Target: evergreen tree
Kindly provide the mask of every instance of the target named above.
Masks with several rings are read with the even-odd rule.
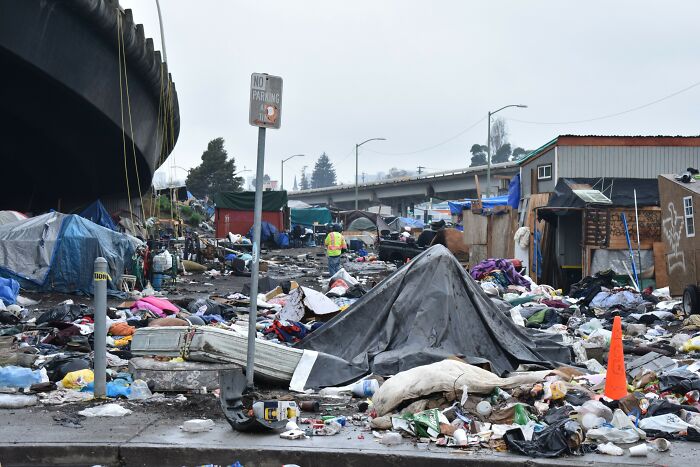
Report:
[[[324,152],[317,161],[313,170],[311,180],[311,188],[322,188],[336,185],[336,172],[326,153]]]
[[[209,142],[206,151],[204,151],[201,157],[202,163],[198,166],[190,170],[186,182],[188,190],[193,193],[196,197],[201,198],[214,195],[216,193],[228,191],[242,191],[243,177],[235,177],[235,158],[227,159],[227,152],[224,148],[224,139],[220,137]]]
[[[307,176],[306,173],[307,166],[303,166],[302,171],[301,178],[299,188],[301,190],[307,190],[310,188],[310,184]]]
[[[472,155],[471,160],[470,167],[480,166],[487,165],[487,152],[488,148],[484,145],[475,144],[471,147],[470,151]]]
[[[496,163],[509,162],[511,155],[511,143],[505,143],[498,149],[492,157],[492,163]]]

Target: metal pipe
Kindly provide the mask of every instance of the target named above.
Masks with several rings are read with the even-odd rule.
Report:
[[[108,264],[105,258],[97,257],[94,262],[93,292],[94,296],[94,361],[93,365],[94,373],[94,398],[102,398],[106,397],[106,338],[107,334],[106,321],[106,316],[107,282],[109,277],[108,270]]]
[[[355,156],[356,167],[355,168],[355,210],[358,210],[359,201],[358,203],[359,196],[358,193],[358,175],[359,171],[358,160],[359,147],[370,141],[385,141],[386,138],[379,137],[381,138],[371,138],[364,141],[356,145]]]
[[[257,308],[257,301],[259,274],[260,246],[263,192],[264,158],[266,129],[263,127],[259,127],[258,142],[256,184],[254,214],[253,239],[251,269],[251,283],[249,317],[246,369],[247,387],[254,388],[254,359],[256,332]]]
[[[488,114],[488,127],[487,150],[487,179],[485,197],[490,197],[491,183],[491,116],[505,109],[510,107],[527,108],[527,105],[519,104],[511,104],[502,107],[493,112],[489,111]]]
[[[163,53],[163,61],[167,63],[167,56],[165,42],[164,29],[161,10],[159,2],[159,0],[156,0],[156,3],[159,21],[161,40],[161,45]]]

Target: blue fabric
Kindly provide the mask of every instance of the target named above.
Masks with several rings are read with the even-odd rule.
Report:
[[[262,221],[261,226],[261,232],[260,241],[263,242],[271,241],[275,241],[275,235],[279,233],[275,226],[266,221]],[[250,227],[247,237],[251,239],[253,238],[253,231],[254,227]]]
[[[19,292],[20,287],[19,282],[11,278],[4,278],[0,277],[0,300],[6,305],[10,305],[15,304],[17,296]]]
[[[536,271],[536,276],[538,280],[541,276],[542,272],[542,265],[541,242],[542,233],[536,228],[535,229],[534,236],[534,240],[535,258],[537,270]]]
[[[10,269],[6,266],[0,267],[0,275],[17,280],[23,288],[34,290],[50,290],[58,292],[92,294],[94,262],[97,257],[106,258],[109,276],[108,289],[116,290],[118,282],[126,267],[131,261],[135,246],[127,235],[114,231],[96,224],[78,215],[67,215],[55,213],[50,216],[57,216],[52,222],[60,222],[60,229],[49,237],[44,236],[36,237],[38,231],[32,230],[29,238],[14,238],[6,234],[3,243],[4,249],[36,268],[41,267],[42,274],[27,275]],[[46,249],[46,264],[41,264],[44,260],[37,257],[36,250]],[[33,241],[37,244],[33,251],[27,251],[26,244]],[[13,223],[13,230],[19,230],[17,223]],[[34,218],[30,218],[26,222],[31,223]]]
[[[482,204],[483,208],[487,209],[491,209],[497,206],[507,206],[509,201],[509,195],[503,195],[490,198],[486,198],[482,200]],[[451,214],[456,215],[461,214],[463,210],[471,209],[472,200],[466,200],[462,201],[449,201],[448,203],[450,210]]]
[[[278,247],[283,248],[289,248],[290,241],[289,239],[289,235],[283,232],[278,234],[275,237],[275,241]]]
[[[508,205],[516,210],[518,208],[520,199],[520,175],[516,174],[511,180],[509,185],[508,194]]]
[[[79,214],[81,216],[97,224],[115,231],[118,230],[111,217],[108,213],[99,199],[98,199]]]

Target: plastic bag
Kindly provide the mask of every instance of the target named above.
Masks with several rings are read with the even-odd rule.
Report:
[[[695,351],[700,350],[700,336],[698,336],[691,339],[684,343],[682,347],[682,351],[687,352]]]
[[[0,409],[14,409],[26,407],[36,405],[38,400],[37,396],[33,395],[11,394],[0,394]]]
[[[667,433],[674,433],[686,430],[692,426],[684,421],[674,414],[666,414],[665,415],[661,415],[644,418],[639,423],[639,428],[646,430],[655,430]]]
[[[582,431],[580,425],[575,421],[568,419],[562,419],[540,431],[533,434],[532,441],[527,441],[521,429],[513,429],[506,432],[504,438],[507,446],[510,451],[532,457],[555,457],[565,454],[580,454],[583,437]]]
[[[74,371],[69,373],[63,378],[61,382],[64,388],[71,389],[81,389],[89,383],[94,382],[94,374],[92,370],[88,369],[84,369],[82,370]]]
[[[77,413],[86,417],[120,417],[132,413],[132,411],[114,403],[110,404],[106,404],[98,406],[85,409]]]
[[[621,456],[624,454],[624,450],[612,443],[608,443],[602,444],[598,444],[597,451],[601,453],[610,455]]]
[[[626,416],[622,410],[616,409],[613,415],[611,425],[604,425],[600,427],[592,429],[587,432],[586,436],[592,440],[626,444],[633,443],[646,438],[646,434],[641,430],[635,427],[631,420]]]

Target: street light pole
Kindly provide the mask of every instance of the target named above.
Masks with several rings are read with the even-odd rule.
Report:
[[[358,206],[359,202],[358,201],[359,197],[358,192],[358,185],[359,167],[358,158],[359,151],[359,147],[370,141],[385,141],[387,138],[374,138],[368,139],[362,142],[363,143],[356,144],[356,156],[355,185],[355,210],[358,210]]]
[[[289,160],[295,157],[303,157],[306,155],[302,154],[297,154],[293,155],[288,157],[288,158],[281,160],[281,190],[284,190],[284,163]]]
[[[487,151],[487,171],[486,194],[485,192],[486,197],[490,197],[491,185],[491,117],[495,114],[505,109],[510,107],[527,108],[527,105],[517,104],[510,104],[502,107],[493,112],[489,111],[488,114],[488,128]]]

